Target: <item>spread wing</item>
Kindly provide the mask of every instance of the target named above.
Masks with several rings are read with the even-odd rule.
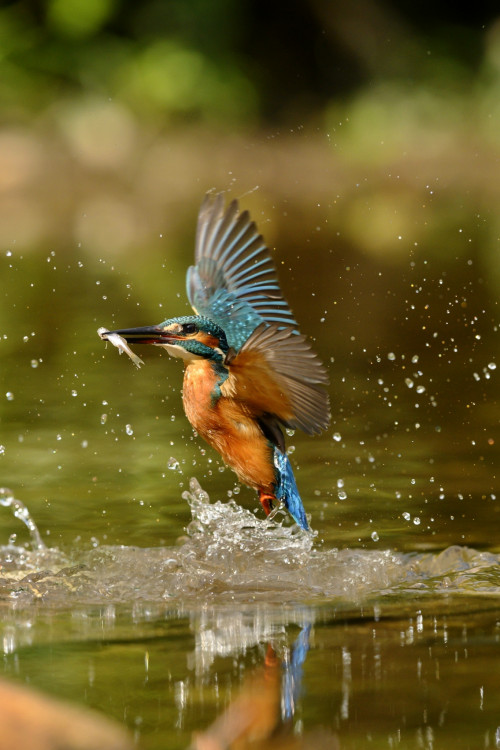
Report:
[[[229,365],[230,376],[227,382],[228,395],[242,400],[253,414],[258,417],[269,415],[275,416],[285,427],[300,428],[311,435],[327,428],[330,418],[329,397],[324,387],[329,382],[326,370],[303,336],[290,327],[282,327],[275,323],[269,324],[264,323],[258,326]]]
[[[207,316],[222,327],[226,334],[229,345],[236,351],[240,350],[253,331],[264,321],[295,327],[296,323],[286,301],[282,295],[270,253],[247,211],[240,212],[238,202],[234,199],[226,209],[222,193],[214,197],[207,193],[201,206],[198,219],[195,254],[195,265],[190,267],[187,274],[187,293],[189,301],[197,314]]]

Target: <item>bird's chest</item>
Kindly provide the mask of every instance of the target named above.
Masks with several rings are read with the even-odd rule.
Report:
[[[219,389],[220,377],[209,362],[202,360],[190,363],[186,368],[183,385],[183,403],[186,415],[192,425],[202,436],[206,436],[207,431],[215,429],[220,421],[219,410]]]
[[[272,492],[275,480],[275,472],[272,460],[272,449],[262,432],[257,422],[243,402],[232,395],[229,378],[223,383],[209,363],[202,361],[190,363],[186,369],[183,387],[183,401],[186,415],[194,428],[209,444],[220,453],[224,460],[236,473],[241,481],[252,487]]]

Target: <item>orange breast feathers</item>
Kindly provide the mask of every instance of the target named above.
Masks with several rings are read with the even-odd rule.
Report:
[[[238,402],[243,404],[249,413],[257,417],[267,414],[274,414],[285,423],[293,418],[293,410],[289,396],[279,382],[274,371],[270,368],[269,364],[259,351],[253,350],[240,352],[232,362],[229,368],[229,377],[223,384],[221,388],[222,393]]]
[[[244,395],[251,390],[250,383],[241,379],[237,380],[231,372],[228,377],[220,386],[220,395],[217,399],[217,391],[221,378],[208,360],[191,360],[186,367],[183,388],[183,404],[187,417],[196,431],[214,448],[220,453],[226,463],[234,470],[241,481],[251,487],[272,494],[275,480],[272,448],[263,434],[255,419],[263,410],[253,410],[255,396],[247,402]]]

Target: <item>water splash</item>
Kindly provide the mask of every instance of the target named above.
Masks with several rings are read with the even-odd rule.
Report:
[[[0,487],[0,505],[12,508],[14,516],[25,524],[29,531],[33,548],[37,550],[43,550],[47,548],[41,537],[40,533],[27,508],[23,503],[15,498],[13,492],[9,489],[5,487]]]
[[[0,503],[10,508],[30,528],[34,551],[8,546],[0,547],[0,595],[28,603],[41,599],[53,606],[67,607],[70,599],[75,604],[122,603],[135,605],[146,602],[159,606],[192,607],[211,603],[243,606],[247,604],[295,605],[306,602],[333,602],[342,607],[368,602],[381,597],[475,593],[498,595],[500,591],[499,555],[456,546],[439,553],[402,553],[387,549],[327,549],[318,542],[317,536],[289,523],[288,514],[279,510],[273,519],[262,519],[232,501],[211,503],[208,495],[193,478],[183,496],[191,508],[192,519],[176,546],[151,548],[124,546],[100,546],[84,549],[73,549],[64,556],[59,550],[46,548],[26,508],[5,488],[0,491]]]

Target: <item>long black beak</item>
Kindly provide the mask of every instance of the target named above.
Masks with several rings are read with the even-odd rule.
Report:
[[[128,343],[141,344],[169,343],[172,339],[172,335],[166,335],[162,329],[156,326],[146,326],[128,329],[121,329],[108,332],[102,336],[105,338],[110,334],[117,334],[124,338]]]

